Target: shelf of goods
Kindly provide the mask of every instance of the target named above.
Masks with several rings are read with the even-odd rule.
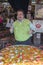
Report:
[[[4,48],[4,47],[12,45],[15,41],[13,35],[14,34],[10,34],[9,29],[4,29],[6,30],[0,31],[0,49]]]
[[[38,47],[31,46],[27,45],[29,46],[25,45],[12,45],[14,46],[10,46],[1,50],[0,51],[0,65],[43,65],[43,50],[36,48]]]
[[[35,7],[35,18],[43,18],[43,4],[36,4]]]
[[[7,30],[6,28],[4,31],[4,28],[1,32],[0,30],[0,39],[10,35],[9,29]]]

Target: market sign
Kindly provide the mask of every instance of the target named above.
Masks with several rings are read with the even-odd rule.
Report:
[[[36,28],[36,32],[43,32],[43,20],[33,20],[33,26],[34,24]]]
[[[38,23],[37,25],[36,23],[36,28],[40,28],[41,26],[42,25]]]

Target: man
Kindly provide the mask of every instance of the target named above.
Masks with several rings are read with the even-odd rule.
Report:
[[[24,18],[24,14],[22,10],[18,10],[17,13],[17,20],[14,22],[12,28],[11,26],[10,32],[13,33],[14,31],[14,34],[16,42],[17,43],[14,43],[18,45],[19,44],[23,45],[21,44],[25,45],[23,44],[27,45],[31,44],[31,37],[34,30],[35,32],[35,27],[29,20]]]

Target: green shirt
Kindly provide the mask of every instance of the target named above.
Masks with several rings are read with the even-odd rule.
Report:
[[[13,24],[14,28],[14,32],[15,38],[17,41],[25,41],[29,39],[31,35],[29,34],[30,30],[30,21],[28,19],[24,19],[24,20],[21,21],[23,22],[19,22],[17,19]]]

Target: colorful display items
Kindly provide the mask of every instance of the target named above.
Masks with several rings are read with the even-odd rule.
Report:
[[[43,50],[41,50],[33,46],[31,46],[27,45],[29,46],[22,45],[24,46],[20,45],[13,46],[15,45],[8,47],[1,50],[0,53],[0,65],[43,65]]]

